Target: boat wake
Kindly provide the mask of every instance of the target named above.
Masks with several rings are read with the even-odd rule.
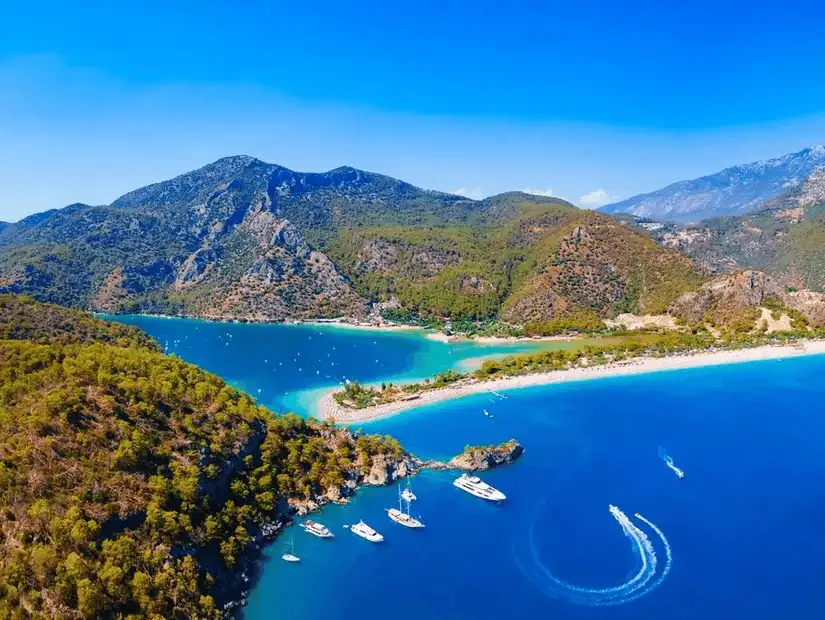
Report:
[[[668,455],[666,451],[663,447],[659,447],[658,452],[659,456],[665,463],[676,475],[680,479],[684,478],[684,471],[675,465],[673,458]]]
[[[638,513],[634,515],[637,521],[645,525],[652,533],[657,545],[663,549],[665,556],[664,561],[660,562],[653,540],[617,506],[609,505],[609,511],[630,541],[633,552],[638,557],[639,569],[634,573],[629,574],[625,581],[614,586],[603,588],[592,588],[575,585],[556,577],[547,567],[542,560],[535,540],[535,533],[538,522],[538,513],[530,527],[528,536],[524,548],[514,547],[514,557],[522,573],[540,590],[546,595],[580,605],[595,606],[611,606],[629,603],[655,590],[664,580],[670,571],[672,562],[672,554],[670,546],[662,531],[656,526]]]

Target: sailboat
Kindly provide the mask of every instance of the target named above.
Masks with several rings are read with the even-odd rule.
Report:
[[[425,527],[423,523],[410,515],[410,501],[404,499],[403,494],[399,487],[399,509],[393,508],[387,510],[389,518],[401,525],[410,528],[417,529]]]
[[[402,491],[401,496],[405,501],[410,502],[414,501],[418,498],[412,491],[411,486],[411,482],[408,478],[407,483],[407,487]]]
[[[294,563],[300,562],[300,558],[294,554],[294,540],[291,534],[285,546],[283,556],[282,554],[282,559],[287,562]]]

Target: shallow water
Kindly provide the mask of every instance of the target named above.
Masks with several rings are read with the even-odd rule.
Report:
[[[396,331],[377,331],[328,326],[302,325],[223,323],[144,316],[110,316],[109,318],[140,327],[155,338],[167,351],[220,376],[233,385],[256,397],[260,403],[276,411],[292,411],[304,415],[313,413],[318,393],[349,380],[363,383],[420,379],[450,368],[465,369],[480,357],[498,357],[508,354],[540,349],[570,347],[566,342],[546,342],[481,345],[471,342],[443,343],[423,337],[424,330]]]
[[[507,617],[573,619],[607,618],[818,619],[825,617],[825,601],[819,592],[825,567],[825,405],[825,356],[809,357],[659,373],[508,391],[504,400],[485,394],[432,405],[364,425],[367,430],[392,434],[421,457],[448,458],[468,444],[496,443],[515,436],[528,450],[516,464],[481,474],[483,478],[509,495],[503,505],[490,505],[453,487],[451,472],[425,472],[412,482],[419,499],[412,507],[428,526],[422,531],[409,531],[388,520],[384,509],[397,503],[397,487],[362,490],[350,506],[325,508],[316,518],[335,530],[335,540],[319,540],[293,527],[299,566],[280,561],[281,541],[269,547],[261,578],[249,598],[247,619],[430,619],[481,620]],[[382,373],[415,376],[417,363],[440,363],[422,352],[420,338],[408,334],[397,344],[371,345],[370,335],[331,334],[315,353],[348,341],[363,359],[334,358],[373,381]],[[240,385],[253,385],[270,375],[246,377],[252,362],[237,368],[214,352],[216,339],[168,328],[175,339],[194,340],[180,355],[197,363],[198,354],[211,361],[213,370]],[[385,535],[386,543],[373,545],[342,528],[362,518]],[[296,358],[310,334],[294,338],[287,332],[278,336],[279,360]],[[234,333],[226,352],[250,346],[257,360],[261,338]],[[270,388],[283,379],[294,389],[313,386],[293,369],[286,376],[273,371]],[[686,473],[680,481],[658,454],[661,446]],[[615,503],[631,521],[625,530],[607,509]],[[363,364],[372,345],[379,361],[375,371]],[[663,537],[633,514],[637,512],[660,530]]]

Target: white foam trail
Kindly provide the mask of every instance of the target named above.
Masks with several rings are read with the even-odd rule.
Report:
[[[666,555],[665,566],[660,570],[657,556],[653,544],[648,536],[624,513],[616,506],[610,505],[609,511],[630,541],[634,552],[638,554],[639,570],[629,578],[617,585],[605,588],[591,588],[574,585],[555,576],[542,562],[535,540],[535,533],[538,520],[537,516],[529,528],[528,539],[530,551],[528,567],[515,556],[516,562],[523,574],[547,595],[574,603],[592,606],[602,606],[626,604],[647,594],[659,586],[670,571],[672,560],[672,551],[663,533],[652,523],[636,512],[635,517],[653,530],[664,548]]]
[[[663,447],[659,447],[658,452],[660,457],[665,463],[680,479],[684,477],[684,471],[675,465],[674,460],[668,455]]]

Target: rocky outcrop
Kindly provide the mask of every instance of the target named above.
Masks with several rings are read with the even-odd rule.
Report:
[[[787,293],[784,298],[786,305],[790,308],[796,310],[804,315],[812,326],[817,327],[825,327],[825,294],[807,290],[802,291],[796,291]]]
[[[757,307],[764,303],[767,298],[783,298],[784,290],[773,278],[762,272],[747,270],[732,275],[719,277],[701,286],[699,290],[685,293],[675,300],[668,309],[670,313],[695,322],[700,321],[709,312],[718,310]]]
[[[463,452],[452,459],[447,464],[448,468],[457,469],[465,471],[481,471],[514,462],[524,453],[524,448],[518,441],[512,439],[497,446],[468,446]]]
[[[669,313],[694,322],[701,321],[708,313],[719,314],[728,311],[762,306],[769,299],[778,300],[788,308],[798,311],[814,326],[825,326],[825,294],[807,290],[801,291],[789,291],[774,278],[760,271],[747,270],[735,274],[718,277],[703,285],[699,290],[682,294],[669,308]]]

